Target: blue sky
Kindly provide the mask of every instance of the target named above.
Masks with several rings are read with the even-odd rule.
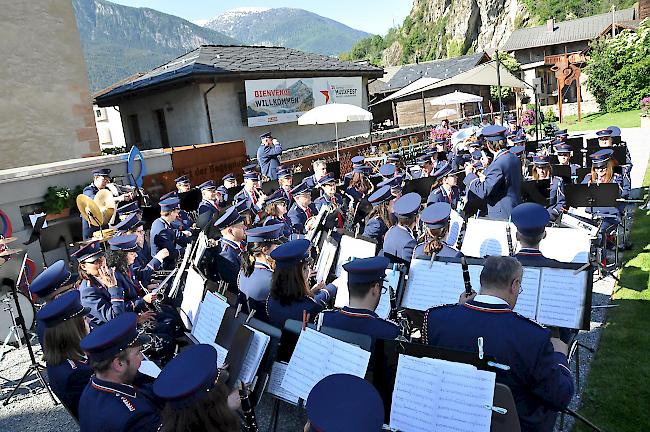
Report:
[[[230,9],[241,7],[288,7],[305,9],[325,17],[333,19],[354,28],[371,33],[384,35],[388,29],[394,25],[399,25],[411,10],[412,0],[335,0],[319,1],[279,0],[275,1],[255,0],[225,0],[219,1],[211,0],[109,0],[115,3],[136,7],[147,7],[192,21],[211,18]]]

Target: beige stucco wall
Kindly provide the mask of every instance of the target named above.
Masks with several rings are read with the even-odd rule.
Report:
[[[74,12],[70,0],[24,1],[0,0],[0,56],[3,60],[0,72],[0,169],[78,158],[99,152],[99,148],[87,78]]]

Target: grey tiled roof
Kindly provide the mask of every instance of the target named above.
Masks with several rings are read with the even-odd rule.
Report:
[[[414,64],[403,65],[387,79],[381,79],[374,82],[369,85],[369,92],[372,94],[392,92],[396,91],[406,86],[422,77],[427,77],[443,79],[451,77],[468,70],[485,61],[490,59],[483,51],[475,54]]]
[[[591,40],[599,36],[604,29],[611,25],[612,21],[612,13],[605,13],[597,15],[561,22],[555,23],[555,28],[553,32],[547,31],[546,25],[535,27],[519,29],[513,32],[508,40],[501,48],[503,51],[514,51],[523,49],[554,45],[580,41]],[[635,8],[630,8],[625,10],[615,11],[615,21],[627,21],[635,19]]]
[[[292,74],[316,76],[366,76],[376,78],[383,76],[383,69],[368,64],[341,61],[335,58],[284,47],[203,45],[196,49],[148,72],[122,83],[111,90],[97,97],[97,102],[116,96],[167,82],[194,76],[240,77],[244,79],[251,78],[259,78],[265,75],[282,73],[288,76]]]

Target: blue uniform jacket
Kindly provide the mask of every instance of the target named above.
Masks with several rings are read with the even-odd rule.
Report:
[[[93,370],[86,362],[67,360],[59,364],[55,365],[47,365],[47,371],[48,379],[51,389],[61,401],[69,410],[75,418],[79,419],[79,401],[82,393],[88,384],[93,373]]]
[[[118,384],[102,380],[93,376],[83,392],[79,403],[80,425],[81,432],[157,432],[161,425],[160,408],[156,403],[151,390],[146,387],[136,387],[124,384]]]
[[[288,238],[293,233],[291,225],[289,220],[285,217],[282,219],[278,219],[269,215],[263,222],[263,226],[272,225],[281,223],[284,224],[282,231],[283,236]]]
[[[82,235],[84,240],[92,237],[93,233],[99,230],[99,227],[91,226],[86,220],[82,218]],[[82,193],[87,196],[93,199],[99,190],[95,185],[91,183],[84,188]]]
[[[220,278],[229,284],[229,291],[236,292],[237,282],[237,278],[241,265],[241,257],[242,249],[236,242],[222,237],[219,241],[219,252],[216,258],[217,266]]]
[[[146,304],[142,297],[145,293],[143,289],[140,285],[140,282],[134,274],[129,270],[126,274],[116,270],[115,275],[119,286],[125,287],[124,288],[125,307],[127,311],[131,311],[139,313],[147,309]]]
[[[399,336],[400,332],[399,326],[395,323],[378,317],[376,313],[370,310],[353,308],[346,306],[341,309],[333,310],[327,310],[322,312],[323,317],[322,324],[326,326],[368,335],[372,338],[373,345],[376,339],[385,339],[390,340],[395,339]]]
[[[362,235],[366,237],[372,238],[376,240],[381,248],[383,244],[385,235],[388,230],[386,223],[380,217],[376,216],[368,220],[366,224]]]
[[[266,301],[266,312],[270,324],[278,328],[283,329],[286,320],[291,319],[302,321],[303,319],[303,311],[306,311],[310,316],[309,321],[313,322],[318,314],[323,310],[323,306],[321,302],[315,300],[309,297],[305,297],[301,300],[284,305],[269,295]]]
[[[555,352],[551,343],[549,330],[515,313],[505,304],[493,304],[483,303],[472,300],[463,305],[450,305],[432,308],[425,313],[423,328],[423,339],[426,344],[463,351],[477,352],[477,339],[482,336],[484,351],[487,355],[495,357],[497,362],[508,365],[509,371],[497,369],[497,382],[508,385],[513,393],[522,431],[552,431],[558,411],[568,406],[574,391],[574,385],[565,354]]]
[[[255,202],[254,204],[253,198],[245,189],[241,189],[241,191],[236,194],[233,199],[233,203],[238,203],[242,201],[247,201],[247,207],[251,209],[254,213],[258,213],[262,210]]]
[[[549,258],[544,257],[542,253],[538,249],[530,248],[522,248],[513,256],[525,265],[528,262],[532,263],[547,264],[554,264],[559,262]]]
[[[555,176],[551,178],[550,187],[550,199],[549,204],[550,204],[547,208],[552,221],[554,221],[563,212],[566,202],[564,191],[564,180],[560,177]]]
[[[607,217],[613,217],[618,218],[620,213],[624,210],[625,206],[626,205],[622,204],[617,207],[593,207],[594,213],[602,214]],[[617,173],[614,173],[610,182],[611,183],[617,183],[619,187],[619,197],[624,198],[628,196],[630,191],[629,187],[629,183],[625,182],[623,176]],[[582,184],[590,184],[591,180],[591,175],[587,174],[583,179]],[[591,209],[587,207],[587,211],[591,211]]]
[[[161,217],[155,220],[152,224],[150,232],[150,246],[151,252],[154,256],[160,249],[166,248],[170,254],[163,262],[163,269],[170,270],[175,268],[175,264],[179,254],[184,249],[177,250],[176,246],[183,248],[191,241],[190,237],[186,236],[180,231],[174,228]]]
[[[329,229],[338,228],[343,228],[344,224],[344,218],[347,213],[347,210],[344,199],[337,193],[333,196],[335,203],[338,207],[338,211],[334,213],[330,214],[325,222],[325,228]],[[330,204],[332,201],[332,197],[322,195],[313,202],[318,212],[321,208],[324,204]]]
[[[447,193],[443,186],[440,186],[431,191],[427,199],[427,205],[439,202],[446,202],[451,205],[452,209],[456,209],[458,203],[460,199],[460,191],[458,187],[454,185],[451,189],[451,194]]]
[[[383,248],[384,254],[389,254],[402,259],[410,263],[415,247],[417,246],[417,242],[410,229],[403,227],[399,225],[395,225],[388,230],[384,238],[384,243]]]
[[[238,277],[238,285],[239,291],[245,295],[250,309],[255,309],[258,315],[266,312],[265,301],[270,292],[273,274],[271,267],[265,263],[256,261],[254,265],[254,269],[250,276],[245,276],[241,270]]]
[[[124,286],[119,285],[119,280],[117,286],[109,288],[105,288],[94,280],[84,280],[79,287],[81,304],[85,307],[91,308],[88,316],[93,325],[100,325],[127,311],[125,301],[125,290]]]
[[[277,169],[280,164],[280,159],[279,157],[283,151],[282,145],[278,143],[273,146],[261,145],[260,146],[257,151],[257,157],[261,170],[261,174],[273,180],[277,179]]]
[[[473,192],[478,198],[484,199],[487,205],[488,217],[505,220],[509,218],[512,210],[520,202],[522,178],[521,163],[518,157],[505,150],[501,150],[496,155],[485,171],[485,181],[481,182],[477,176],[473,173],[468,174],[465,178],[464,182],[469,191]]]
[[[210,214],[210,218],[212,218],[219,210],[219,208],[213,202],[206,200],[202,200],[199,205],[198,210],[198,214],[200,215],[204,213],[209,212]]]
[[[443,244],[443,248],[436,254],[436,256],[443,257],[461,257],[464,255],[460,251],[445,244]],[[425,243],[419,243],[414,251],[414,257],[425,256],[424,249]]]
[[[309,214],[304,210],[296,203],[294,203],[287,213],[287,218],[289,219],[292,229],[294,233],[302,234],[306,234],[305,225],[308,218],[317,215],[318,211],[317,212],[316,208],[313,203],[308,206]]]

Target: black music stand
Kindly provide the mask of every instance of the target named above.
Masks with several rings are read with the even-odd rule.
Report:
[[[263,182],[261,186],[262,191],[265,195],[269,195],[278,189],[279,185],[278,180],[268,180],[270,181]]]
[[[197,188],[192,188],[187,192],[183,192],[178,194],[180,202],[180,208],[185,211],[192,212],[196,212],[202,199],[201,191]]]
[[[326,166],[327,172],[329,172],[333,173],[333,177],[337,179],[340,179],[341,175],[341,165],[340,161],[334,161],[330,162],[327,162]]]
[[[605,149],[609,149],[613,150],[612,158],[617,162],[619,166],[627,164],[626,157],[627,153],[626,150],[626,146],[618,145],[619,146],[608,147],[600,148],[602,147],[591,148],[587,148],[586,159],[588,162],[587,166],[591,167],[592,163],[590,157],[593,154],[598,151]]]
[[[243,185],[233,187],[227,189],[227,199],[224,201],[226,206],[230,206],[233,202],[235,195],[239,193],[243,188]]]
[[[549,206],[550,198],[550,179],[546,179],[542,180],[531,180],[523,182],[522,187],[522,200],[525,202],[533,202],[544,206],[545,207]]]
[[[619,187],[617,183],[597,184],[569,184],[565,185],[565,195],[567,205],[571,207],[588,207],[593,211],[593,207],[618,207]]]
[[[437,178],[433,177],[425,177],[411,180],[406,182],[403,188],[403,195],[411,192],[415,192],[419,194],[422,198],[422,202],[426,201],[431,191],[431,189]]]
[[[566,183],[573,183],[573,181],[571,173],[571,166],[569,165],[565,165],[556,164],[552,165],[552,171],[554,176],[557,176],[562,178],[565,182]]]

